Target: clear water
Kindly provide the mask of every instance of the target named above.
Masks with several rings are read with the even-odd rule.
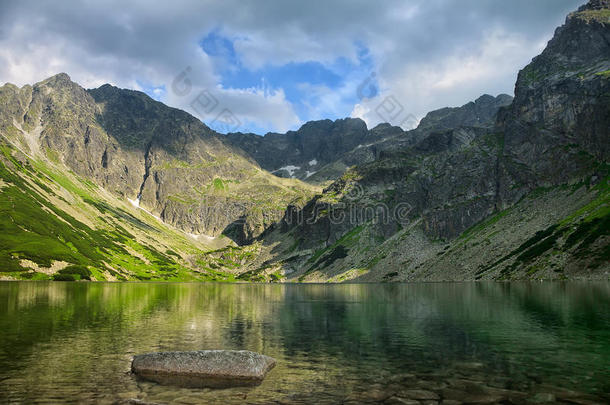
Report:
[[[512,402],[535,400],[610,402],[610,283],[509,283],[292,285],[0,282],[0,403],[113,403],[134,399],[158,403],[330,403],[395,400],[395,396],[413,397],[413,389],[432,391],[438,400],[452,398],[467,402],[473,398],[512,396]],[[217,390],[179,388],[141,381],[129,373],[132,355],[154,351],[217,349],[248,349],[275,357],[278,363],[259,387]]]

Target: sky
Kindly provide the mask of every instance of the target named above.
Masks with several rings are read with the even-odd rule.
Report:
[[[542,51],[556,28],[563,24],[566,15],[586,0],[407,0],[396,1],[326,0],[295,1],[291,0],[176,0],[169,2],[153,2],[141,0],[61,1],[0,0],[0,83],[31,84],[63,71],[85,88],[97,87],[105,83],[146,92],[152,98],[189,112],[220,132],[283,132],[297,129],[308,120],[356,117],[364,119],[370,128],[384,121],[410,130],[429,111],[448,106],[460,106],[485,94],[513,93],[517,72]]]

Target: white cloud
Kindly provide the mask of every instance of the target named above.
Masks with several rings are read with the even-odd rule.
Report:
[[[138,88],[138,81],[154,88],[166,86],[160,99],[170,105],[189,110],[190,101],[171,92],[172,81],[187,66],[191,66],[193,89],[213,89],[220,102],[242,120],[270,130],[281,131],[300,125],[300,120],[281,88],[268,93],[261,89],[233,89],[221,87],[217,67],[197,44],[208,33],[216,29],[236,40],[234,46],[242,63],[249,68],[297,62],[316,61],[327,65],[340,57],[356,61],[359,44],[371,52],[380,92],[375,98],[354,101],[354,94],[363,77],[345,77],[345,84],[339,89],[310,85],[307,97],[309,116],[320,118],[350,113],[363,118],[370,127],[380,121],[379,105],[391,95],[402,106],[403,112],[420,118],[432,109],[463,104],[485,93],[511,92],[517,71],[536,55],[568,12],[576,8],[583,0],[515,0],[511,2],[500,0],[423,0],[375,2],[360,0],[314,0],[306,2],[227,0],[223,2],[188,0],[165,3],[111,1],[105,2],[76,1],[46,2],[5,0],[0,18],[0,83],[11,82],[20,85],[36,82],[63,70],[85,87],[96,87],[107,82],[121,87]],[[395,124],[404,119],[397,115]]]
[[[484,92],[494,95],[505,92],[512,94],[513,84],[516,79],[518,69],[524,66],[543,49],[545,41],[532,43],[524,36],[518,33],[509,33],[501,28],[485,34],[482,40],[468,52],[456,52],[447,56],[441,60],[429,61],[422,61],[401,66],[388,63],[380,76],[384,77],[381,94],[371,99],[363,100],[353,108],[351,116],[362,118],[370,127],[387,121],[394,125],[399,125],[409,130],[414,117],[418,121],[429,111],[445,106],[459,106],[477,98]]]

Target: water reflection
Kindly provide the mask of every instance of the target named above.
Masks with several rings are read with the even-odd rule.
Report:
[[[610,283],[575,283],[310,285],[145,284],[1,282],[0,287],[0,400],[21,402],[112,401],[134,398],[157,402],[267,402],[271,400],[340,401],[378,391],[393,395],[400,387],[387,385],[405,372],[410,385],[427,386],[441,397],[455,378],[468,379],[486,386],[529,393],[569,388],[596,401],[610,390],[607,367],[610,362]],[[130,358],[135,353],[165,350],[193,350],[219,348],[252,350],[276,357],[278,364],[260,387],[217,391],[173,388],[138,381],[128,373]]]

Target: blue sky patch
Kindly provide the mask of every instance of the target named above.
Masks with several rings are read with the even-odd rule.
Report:
[[[339,57],[331,63],[323,63],[318,61],[292,62],[280,66],[268,64],[259,69],[250,69],[242,63],[235,49],[233,39],[221,35],[220,29],[212,31],[200,41],[201,48],[213,61],[216,74],[220,76],[220,83],[224,88],[243,89],[257,88],[272,92],[282,89],[287,100],[291,103],[296,114],[303,121],[328,118],[333,119],[349,116],[355,104],[359,102],[363,93],[368,97],[376,96],[378,89],[374,76],[370,76],[375,66],[368,50],[362,43],[355,43],[358,53],[356,62],[344,57]],[[324,98],[332,93],[332,102],[325,103]],[[366,78],[370,78],[363,92],[361,85]],[[322,110],[324,105],[332,105],[333,111]]]
[[[145,93],[149,96],[157,101],[161,101],[166,94],[166,90],[165,85],[157,86],[137,80],[136,82],[141,89]]]

